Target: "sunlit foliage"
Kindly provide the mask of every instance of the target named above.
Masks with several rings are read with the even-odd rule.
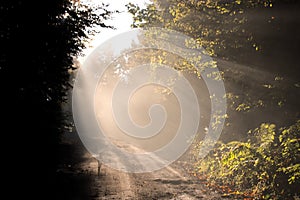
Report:
[[[225,1],[217,0],[203,1],[187,0],[183,1],[175,0],[153,0],[153,4],[149,4],[147,8],[143,9],[131,3],[127,5],[129,11],[133,16],[133,22],[132,27],[142,27],[157,26],[176,30],[186,34],[192,37],[212,55],[222,54],[229,49],[240,49],[246,42],[248,46],[253,46],[256,51],[259,51],[259,45],[254,42],[252,33],[247,31],[243,25],[247,22],[247,18],[244,14],[247,10],[247,9],[260,7],[263,8],[269,8],[273,5],[271,0],[262,0],[252,1],[248,0],[244,1],[239,0],[233,1]]]
[[[143,9],[136,5],[131,3],[127,5],[128,11],[133,15],[133,22],[132,27],[146,28],[150,26],[156,26],[175,30],[185,34],[193,38],[193,41],[186,41],[186,47],[199,46],[204,47],[208,55],[225,59],[238,57],[249,52],[256,53],[261,51],[261,45],[256,40],[254,35],[249,29],[247,13],[254,9],[272,9],[274,1],[268,0],[224,1],[217,0],[207,1],[201,1],[187,0],[183,1],[175,0],[153,0],[152,4],[148,5],[148,7]],[[242,97],[235,91],[230,91],[237,99],[228,99],[230,108],[237,112],[248,112],[256,108],[262,107],[266,106],[266,100],[255,96],[246,96]],[[236,80],[246,80],[248,75],[238,69],[231,69],[232,66],[227,66],[230,68],[220,70],[224,70],[226,80],[236,82]],[[279,107],[283,107],[285,103],[285,98],[275,90],[269,90],[266,98],[272,99],[272,103]],[[248,91],[252,86],[251,80],[242,83],[238,83],[243,90]],[[262,87],[269,89],[273,89],[274,85],[262,83]],[[230,74],[230,77],[226,77],[226,74]]]
[[[225,144],[220,141],[215,147],[206,157],[195,164],[195,170],[200,176],[204,176],[210,181],[210,185],[216,187],[221,188],[226,186],[227,190],[223,192],[233,195],[239,194],[245,197],[249,197],[257,199],[290,199],[294,196],[300,195],[298,188],[300,183],[300,120],[291,126],[277,129],[275,125],[266,123],[262,124],[259,128],[249,131],[248,140],[244,142],[240,141],[233,141]],[[201,144],[197,148],[201,148]]]

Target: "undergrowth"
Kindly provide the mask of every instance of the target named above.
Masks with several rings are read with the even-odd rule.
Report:
[[[224,194],[241,196],[245,199],[271,199],[275,200],[292,199],[300,199],[300,123],[300,119],[297,122],[289,127],[285,127],[277,129],[274,124],[266,123],[261,124],[260,127],[248,132],[248,137],[246,141],[232,141],[228,143],[218,142],[208,155],[195,163],[195,172],[198,176],[205,177],[209,186],[221,190]],[[201,147],[201,143],[195,146],[197,152]]]

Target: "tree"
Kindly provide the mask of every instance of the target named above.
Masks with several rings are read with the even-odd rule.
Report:
[[[245,46],[255,44],[252,33],[246,31],[244,25],[247,20],[245,13],[249,8],[268,7],[273,7],[272,1],[267,0],[249,1],[242,1],[238,0],[234,1],[223,1],[219,0],[207,1],[198,1],[188,0],[186,1],[170,0],[165,1],[155,0],[147,8],[143,9],[131,3],[127,5],[128,10],[133,16],[134,21],[133,21],[132,27],[158,26],[179,31],[188,35],[196,39],[198,43],[204,47],[213,55],[225,56],[228,57],[238,51]],[[260,47],[254,46],[256,49]],[[231,52],[229,54],[225,52]]]
[[[298,48],[299,34],[297,15],[299,11],[299,2],[286,0],[224,1],[217,0],[203,1],[184,0],[186,1],[170,0],[165,1],[155,0],[147,8],[143,9],[131,3],[126,6],[133,17],[133,27],[146,27],[157,26],[179,31],[195,39],[199,45],[204,47],[217,62],[219,69],[222,71],[227,93],[229,124],[232,128],[229,134],[239,134],[247,131],[252,128],[250,124],[238,125],[233,127],[237,117],[242,115],[253,122],[254,116],[277,111],[285,114],[280,117],[270,119],[280,126],[295,120],[297,113],[284,110],[299,104],[294,102],[295,98],[290,95],[296,93],[295,86],[298,87],[299,78],[295,75],[299,73],[299,69],[296,52]],[[291,84],[288,80],[293,80],[297,85]],[[255,117],[258,121],[262,118]]]
[[[16,155],[9,153],[8,157],[13,160],[24,159],[27,163],[18,164],[18,171],[22,170],[22,181],[26,181],[31,177],[33,183],[32,187],[43,188],[48,185],[40,185],[46,183],[52,177],[55,170],[58,152],[59,134],[63,131],[63,118],[61,107],[61,103],[67,100],[67,91],[71,88],[70,79],[70,71],[74,69],[73,60],[81,52],[89,38],[95,31],[95,27],[110,28],[103,22],[112,14],[105,5],[94,7],[67,0],[48,0],[41,2],[17,0],[1,1],[0,27],[1,58],[0,56],[1,104],[5,108],[1,114],[7,119],[3,124],[8,130],[5,135],[11,143],[9,147],[16,150]]]

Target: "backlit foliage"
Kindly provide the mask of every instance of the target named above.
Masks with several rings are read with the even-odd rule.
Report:
[[[265,123],[259,127],[249,132],[248,140],[244,142],[238,141],[233,141],[226,144],[219,142],[211,152],[206,157],[195,164],[196,173],[206,177],[210,181],[210,185],[215,185],[215,187],[222,187],[226,186],[228,188],[225,192],[229,194],[239,194],[245,197],[247,196],[256,199],[291,199],[295,196],[299,196],[300,172],[300,119],[294,124],[287,128],[276,129],[276,125]],[[201,142],[197,147],[201,148]]]
[[[255,50],[259,51],[259,45],[254,42],[252,33],[247,31],[243,25],[247,22],[246,15],[243,14],[250,8],[264,7],[269,8],[273,6],[271,0],[261,0],[253,1],[249,0],[243,1],[239,0],[233,1],[211,0],[207,1],[191,0],[186,0],[182,1],[178,0],[153,0],[153,3],[146,8],[142,9],[136,5],[129,3],[127,6],[128,10],[133,16],[133,22],[132,27],[142,27],[157,26],[179,31],[192,37],[212,55],[221,54],[229,48],[237,49],[242,47],[241,44],[248,43],[248,46],[254,46]]]

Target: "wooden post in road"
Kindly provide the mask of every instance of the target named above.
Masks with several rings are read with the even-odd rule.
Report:
[[[101,165],[100,156],[100,152],[98,155],[97,164],[98,162],[97,171],[97,175],[100,176]]]

